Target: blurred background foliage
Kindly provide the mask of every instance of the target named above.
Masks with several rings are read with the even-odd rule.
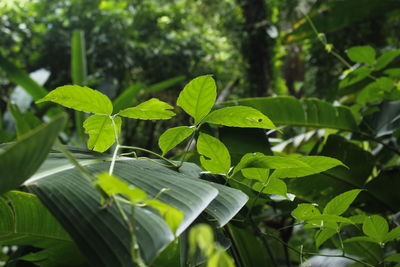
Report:
[[[188,80],[199,75],[212,73],[217,81],[222,100],[232,100],[245,97],[282,95],[291,95],[297,97],[317,97],[327,101],[342,100],[350,91],[338,89],[341,76],[348,68],[327,52],[305,19],[303,14],[309,14],[319,32],[323,33],[338,53],[345,57],[344,51],[351,46],[369,44],[379,53],[399,47],[400,5],[399,1],[357,0],[338,1],[334,0],[304,0],[300,1],[282,0],[223,0],[219,1],[203,0],[170,0],[166,1],[146,0],[3,0],[0,4],[0,55],[28,73],[42,69],[42,84],[49,91],[58,86],[71,83],[71,39],[73,30],[82,30],[86,40],[87,76],[84,83],[103,92],[113,99],[133,86],[140,87],[139,101],[155,94],[172,103],[180,89]],[[126,140],[136,139],[140,145],[153,149],[160,128],[167,127],[163,123],[141,122],[137,125],[129,125]],[[7,101],[11,98],[15,85],[0,68],[0,85],[1,89],[0,112],[6,113]],[[150,86],[175,77],[166,84],[159,84],[155,89]],[[179,116],[173,123],[183,118]],[[36,109],[33,104],[29,109]]]

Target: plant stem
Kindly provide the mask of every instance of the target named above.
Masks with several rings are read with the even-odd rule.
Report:
[[[180,168],[182,166],[185,159],[192,143],[193,142],[196,131],[196,129],[192,134],[188,143],[185,149],[184,153],[182,157],[182,159],[179,165]]]
[[[156,156],[161,159],[169,163],[172,167],[177,168],[181,167],[180,166],[176,164],[172,161],[157,153],[143,148],[131,146],[121,145],[119,145],[119,148],[122,148],[136,150],[145,152],[153,155]]]

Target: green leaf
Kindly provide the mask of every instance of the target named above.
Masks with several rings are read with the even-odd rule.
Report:
[[[269,178],[267,183],[264,184],[262,183],[257,182],[252,185],[252,189],[258,192],[260,192],[266,194],[273,194],[282,196],[286,198],[288,198],[287,193],[287,189],[286,184],[282,180],[273,178]]]
[[[160,137],[158,143],[160,148],[164,155],[183,141],[188,137],[194,132],[194,128],[193,127],[183,126],[179,126],[181,127],[177,127],[171,128],[165,131]]]
[[[269,118],[259,111],[253,108],[244,106],[235,106],[231,107],[227,107],[216,110],[212,112],[205,118],[204,122],[221,125],[233,127],[261,128],[268,129],[277,129],[273,122]]]
[[[317,215],[312,217],[307,220],[312,221],[323,221],[325,225],[325,222],[332,223],[337,223],[341,222],[342,223],[353,224],[353,222],[349,219],[341,216],[329,214],[324,214],[320,215]]]
[[[161,119],[169,119],[176,114],[168,109],[173,109],[172,106],[155,98],[149,100],[138,105],[134,107],[125,109],[120,111],[119,115],[130,118],[146,120]]]
[[[197,141],[197,149],[198,153],[202,155],[200,159],[202,166],[208,171],[215,174],[227,174],[231,166],[230,155],[228,150],[223,143],[216,138],[204,133],[200,133],[199,137]]]
[[[41,86],[35,81],[24,71],[20,69],[13,63],[4,57],[0,53],[0,66],[5,72],[10,80],[15,83],[21,86],[25,91],[31,95],[34,100],[37,100],[43,97],[48,93],[46,89]]]
[[[86,58],[85,39],[83,30],[74,30],[72,34],[71,45],[71,74],[73,83],[79,85],[84,85],[87,77],[87,67]]]
[[[52,266],[57,266],[65,264],[80,265],[84,264],[84,259],[71,238],[51,214],[40,202],[36,196],[27,193],[16,191],[11,191],[0,197],[0,214],[2,219],[0,223],[0,244],[5,245],[16,245],[23,246],[27,245],[42,249],[34,260],[32,254],[31,258],[23,259],[30,261],[37,261],[40,256],[40,264],[48,264]],[[64,257],[70,252],[74,256],[69,259]]]
[[[216,253],[215,253],[208,259],[207,263],[207,267],[235,267],[235,265],[233,259],[223,250],[221,250]]]
[[[374,216],[367,217],[365,220],[362,228],[364,233],[365,234],[375,240],[375,242],[380,243],[381,243],[385,242],[385,238],[388,232],[389,228],[387,221],[382,217],[378,215],[372,215]]]
[[[325,214],[340,215],[344,213],[362,190],[356,189],[354,189],[341,194],[337,196],[328,202],[328,203],[325,207],[323,213]]]
[[[214,80],[211,75],[204,75],[206,76],[201,76],[194,79],[186,85],[180,94],[177,101],[177,105],[181,107],[184,111],[195,119],[196,124],[200,122],[211,110],[213,106],[216,99],[216,85]]]
[[[385,93],[389,92],[394,88],[395,84],[393,80],[393,79],[386,77],[380,77],[375,81],[367,85],[357,96],[357,102],[364,105],[367,103],[377,102],[381,102],[385,97]]]
[[[357,131],[357,124],[351,111],[348,107],[340,106],[334,106],[330,103],[313,98],[300,100],[293,97],[280,96],[278,97],[271,97],[249,98],[224,102],[218,105],[218,107],[233,106],[237,105],[244,106],[248,106],[260,111],[264,114],[277,125],[289,125],[322,128],[342,129],[348,131]]]
[[[345,240],[344,241],[345,243],[356,242],[369,242],[376,243],[376,242],[373,238],[366,236],[355,236],[357,237],[352,237]]]
[[[364,63],[369,65],[373,65],[375,61],[376,52],[375,51],[371,46],[354,46],[347,50],[346,52],[349,58],[354,62],[360,63]]]
[[[386,258],[385,257],[385,261],[391,261],[400,262],[400,253],[396,253],[398,254],[393,254],[389,256]]]
[[[311,204],[299,204],[291,213],[292,216],[298,220],[302,221],[306,221],[317,215],[321,215],[320,211],[313,205]]]
[[[91,263],[97,266],[123,266],[131,264],[129,232],[116,207],[112,205],[106,209],[101,209],[101,195],[90,183],[85,180],[69,161],[62,157],[59,153],[52,154],[42,167],[25,185],[28,190],[34,192],[68,232]],[[243,206],[247,200],[247,196],[238,190],[196,178],[193,169],[195,165],[186,163],[180,168],[180,172],[164,167],[146,160],[141,160],[122,158],[116,161],[114,174],[128,183],[145,191],[149,197],[153,198],[158,195],[157,199],[182,211],[185,215],[176,235],[182,234],[203,211],[214,217],[220,227],[224,226]],[[172,232],[158,211],[148,207],[136,207],[134,212],[137,229],[137,240],[144,259],[148,265],[168,243],[172,242],[175,238]],[[100,173],[108,171],[110,162],[109,156],[102,154],[96,157],[86,154],[74,154],[78,161],[92,173]],[[131,207],[123,204],[124,209],[128,216],[131,214]],[[195,170],[201,170],[196,166]]]
[[[41,124],[41,122],[32,112],[28,111],[24,113],[22,113],[19,109],[17,105],[9,103],[8,108],[15,122],[16,129],[18,137],[19,136],[20,136],[27,133],[28,132]]]
[[[156,199],[150,199],[152,200],[148,200],[144,201],[144,203],[153,208],[157,210],[164,219],[168,225],[171,229],[173,233],[176,233],[178,229],[184,218],[184,213],[178,209],[172,206],[162,202]]]
[[[336,159],[328,157],[320,156],[302,156],[295,159],[305,162],[306,166],[297,167],[281,169],[276,170],[272,173],[271,177],[278,178],[293,178],[306,176],[318,173],[323,172],[337,166],[346,166],[342,162]]]
[[[212,246],[214,246],[214,235],[212,229],[209,225],[205,224],[199,224],[190,229],[189,236],[188,241],[189,239],[189,255],[194,256],[197,249],[199,249],[205,256],[209,256],[212,251]]]
[[[66,119],[64,115],[60,115],[48,123],[43,124],[19,138],[16,142],[4,148],[4,150],[0,151],[0,195],[8,191],[18,187],[27,179],[36,172],[45,159],[59,133],[63,127]]]
[[[97,176],[96,186],[99,186],[108,196],[121,194],[125,196],[134,203],[144,201],[147,197],[147,193],[142,190],[136,187],[130,185],[126,182],[120,179],[113,175],[106,173],[102,173]]]
[[[89,134],[89,139],[87,145],[88,149],[93,150],[99,152],[104,152],[112,146],[116,140],[114,126],[110,117],[105,115],[91,115],[85,120],[83,125],[85,129],[85,133]],[[115,127],[116,125],[117,136],[120,132],[121,128],[121,122],[122,124],[121,118],[117,116],[118,117],[114,117]]]
[[[340,81],[339,86],[340,90],[342,88],[345,88],[358,82],[364,79],[369,76],[372,72],[372,69],[365,67],[360,67],[356,69],[347,74],[347,75],[344,79]]]
[[[330,238],[338,232],[333,229],[329,228],[325,228],[316,232],[315,237],[314,236],[316,247],[317,249]]]
[[[107,115],[111,115],[113,108],[112,104],[110,100],[107,96],[96,90],[86,87],[75,85],[65,85],[57,88],[49,93],[43,98],[35,102],[38,103],[49,101],[54,102],[69,108],[90,113],[100,114]]]
[[[261,153],[247,153],[242,157],[240,161],[235,167],[233,171],[233,175],[244,168],[253,167],[259,168],[274,169],[281,169],[303,167],[310,167],[308,164],[302,161],[295,157],[283,156],[267,156]]]
[[[388,233],[387,234],[385,237],[384,242],[392,241],[400,238],[400,227],[398,226],[392,230]]]
[[[259,168],[245,168],[241,170],[243,176],[249,179],[252,179],[257,180],[263,183],[266,181],[269,175],[269,169]]]
[[[384,53],[379,57],[377,59],[375,66],[375,70],[378,71],[384,68],[397,57],[400,55],[400,50],[398,49],[394,50],[391,50],[387,51]]]

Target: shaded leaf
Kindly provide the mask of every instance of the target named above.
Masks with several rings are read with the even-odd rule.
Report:
[[[316,246],[317,249],[330,238],[336,234],[337,233],[334,229],[326,228],[324,229],[320,229],[322,230],[317,231],[314,238],[315,238],[315,242]]]
[[[363,225],[363,232],[368,236],[375,240],[375,242],[382,243],[385,241],[385,238],[388,232],[389,228],[387,221],[382,217],[378,215],[373,215],[371,216],[366,218]]]
[[[372,69],[365,67],[360,67],[350,72],[344,79],[340,81],[339,86],[339,88],[344,88],[354,84],[364,79],[369,76],[372,72]]]
[[[168,109],[173,109],[173,107],[166,103],[155,98],[149,100],[138,105],[134,107],[125,109],[120,111],[119,115],[130,118],[146,120],[159,119],[168,119],[174,116],[176,114]]]
[[[346,53],[350,59],[354,62],[360,63],[364,63],[369,65],[373,65],[375,61],[375,58],[376,54],[375,49],[370,46],[354,46],[347,50]]]
[[[400,50],[398,49],[394,50],[390,50],[385,52],[379,57],[377,59],[375,66],[375,70],[380,70],[384,68],[397,57],[400,55]]]
[[[59,133],[63,127],[66,119],[64,115],[60,115],[48,123],[43,124],[22,136],[14,143],[4,148],[4,150],[0,151],[0,195],[8,191],[18,187],[27,179],[36,172],[45,159]]]

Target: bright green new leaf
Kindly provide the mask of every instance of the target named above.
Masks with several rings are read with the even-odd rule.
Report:
[[[245,168],[241,170],[241,171],[244,177],[248,178],[249,179],[257,180],[263,183],[266,181],[269,175],[269,169],[259,168]]]
[[[208,171],[214,174],[227,174],[231,166],[231,161],[229,152],[225,145],[220,141],[216,138],[204,133],[200,133],[199,137],[197,141],[197,150],[199,154],[201,154],[200,160],[203,167]]]
[[[305,163],[307,166],[282,169],[276,170],[271,176],[275,178],[293,178],[306,176],[322,172],[337,166],[346,166],[342,162],[334,158],[327,157],[323,156],[305,156],[301,157],[297,157],[296,159]]]
[[[172,106],[155,98],[149,100],[138,105],[134,107],[125,109],[120,111],[119,115],[130,118],[146,120],[161,119],[169,119],[176,114],[168,109],[173,109]]]
[[[341,194],[337,196],[328,202],[324,209],[323,213],[325,214],[340,215],[344,213],[362,190],[356,189],[354,189]]]
[[[318,249],[321,245],[338,232],[333,229],[329,228],[325,228],[316,232],[315,236],[314,240],[315,239],[316,248]]]
[[[147,200],[142,203],[144,203],[149,206],[157,210],[164,219],[173,232],[175,234],[177,230],[183,220],[184,216],[184,213],[178,209],[172,206],[162,202],[156,199],[150,199],[152,200]]]
[[[313,205],[311,204],[299,204],[291,213],[292,216],[298,220],[302,221],[306,221],[318,215],[321,215],[320,211]]]
[[[375,240],[375,242],[380,243],[381,243],[385,242],[385,238],[387,235],[389,228],[388,224],[385,218],[382,217],[378,215],[373,215],[371,216],[366,218],[366,220],[365,220],[362,228],[364,233],[365,234]]]
[[[199,224],[191,228],[191,229],[189,233],[189,255],[193,256],[198,248],[205,256],[209,256],[212,252],[212,249],[214,245],[214,235],[212,230],[210,226],[206,224]]]
[[[38,103],[49,101],[54,102],[69,108],[90,113],[100,114],[111,115],[113,108],[112,103],[108,97],[100,92],[96,90],[87,87],[75,85],[65,85],[57,88],[49,93],[43,98],[35,102]]]
[[[100,173],[97,178],[96,185],[100,187],[108,196],[120,194],[125,196],[134,203],[144,201],[147,197],[147,193],[144,191],[136,187],[129,184],[113,175],[106,173]]]
[[[207,267],[234,267],[235,265],[232,259],[225,251],[221,249],[221,250],[216,253],[215,253],[208,259],[207,263]]]
[[[206,117],[204,121],[208,123],[216,124],[233,127],[259,128],[268,129],[277,129],[273,122],[269,118],[259,111],[253,108],[245,106],[233,106],[219,109],[212,112]]]
[[[373,65],[375,61],[376,52],[375,51],[371,46],[356,46],[347,50],[346,52],[349,58],[354,62],[360,63],[364,63],[369,65]]]
[[[188,137],[194,132],[194,128],[186,126],[179,126],[181,127],[177,127],[171,128],[165,131],[160,137],[158,143],[160,148],[164,155],[173,148],[175,147],[183,141]]]
[[[201,76],[194,79],[186,85],[180,94],[177,101],[177,105],[181,107],[184,111],[195,119],[196,124],[200,122],[211,110],[213,106],[216,99],[216,85],[214,80],[211,75],[204,75],[206,76]]]
[[[233,174],[235,174],[239,171],[244,168],[253,167],[257,168],[276,169],[281,169],[301,167],[310,167],[308,164],[296,157],[272,156],[267,156],[261,153],[248,153],[243,156],[240,161],[233,170]]]
[[[83,125],[85,129],[85,133],[89,134],[89,138],[87,146],[88,146],[88,149],[93,150],[99,152],[103,152],[110,148],[114,143],[116,139],[114,128],[112,121],[109,116],[103,115],[92,115],[85,120]],[[121,117],[115,117],[114,120],[116,128],[117,136],[120,132],[121,126]]]
[[[400,56],[400,49],[396,49],[398,50],[391,50],[387,51],[384,53],[379,57],[377,59],[375,66],[375,70],[380,70],[384,68],[397,57]]]

